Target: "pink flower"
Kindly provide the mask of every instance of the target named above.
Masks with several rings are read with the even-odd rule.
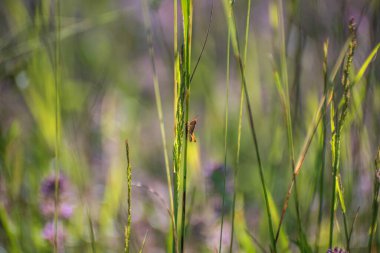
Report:
[[[55,237],[55,226],[54,222],[50,222],[46,224],[42,232],[42,234],[43,238],[53,245],[54,245]],[[66,238],[66,235],[63,226],[59,221],[57,224],[57,243],[58,249],[63,249],[64,242]]]

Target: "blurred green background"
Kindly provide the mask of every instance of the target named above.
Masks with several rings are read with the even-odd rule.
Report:
[[[124,248],[124,228],[127,218],[127,184],[124,140],[128,138],[133,172],[132,181],[150,187],[164,199],[164,203],[154,194],[141,187],[132,187],[132,252],[138,252],[146,235],[144,252],[165,252],[170,224],[166,209],[169,205],[163,152],[153,86],[153,76],[140,0],[103,0],[61,1],[60,81],[59,160],[55,160],[56,126],[56,94],[54,64],[55,45],[54,0],[1,0],[0,5],[0,252],[53,252],[46,229],[52,218],[43,211],[49,199],[42,187],[53,176],[56,164],[61,172],[65,193],[64,203],[73,210],[68,216],[60,219],[63,252],[92,252],[90,222],[93,226],[96,252],[122,252]],[[224,154],[225,76],[226,70],[227,26],[221,1],[194,1],[193,36],[193,67],[200,52],[206,34],[212,6],[213,14],[210,33],[203,56],[193,79],[191,89],[190,118],[197,118],[196,143],[189,143],[189,225],[186,236],[186,252],[215,252],[219,240],[222,174]],[[300,1],[284,1],[284,20],[292,120],[296,158],[300,152],[308,129],[323,93],[323,41],[329,40],[328,70],[331,70],[348,36],[347,21],[353,16],[358,24],[358,46],[354,61],[354,70],[358,69],[380,39],[380,1]],[[273,71],[280,65],[280,48],[276,1],[256,1],[252,2],[246,70],[248,84],[267,184],[279,215],[291,177],[291,171],[283,107],[276,89]],[[374,159],[380,140],[380,60],[375,58],[365,76],[353,90],[353,98],[342,140],[341,170],[348,218],[351,222],[360,206],[351,242],[354,253],[367,245],[373,191]],[[238,196],[235,252],[259,252],[259,247],[246,232],[245,227],[265,248],[269,243],[264,204],[254,149],[245,112],[243,118],[240,169],[237,185]],[[164,121],[170,161],[174,134],[173,96],[173,0],[149,0],[152,24],[153,44],[163,106]],[[321,163],[321,130],[319,127],[297,181],[302,220],[309,243],[314,246],[318,206],[317,186]],[[227,250],[229,243],[230,215],[236,150],[240,95],[240,75],[232,57],[229,109],[227,202],[223,246]],[[295,208],[292,197],[280,239],[281,252],[298,252]],[[320,246],[322,252],[327,250],[331,176],[331,161],[328,155],[325,175],[326,187]],[[247,0],[235,0],[234,6],[240,42],[243,38],[246,20]],[[345,245],[342,228],[334,230],[337,246]],[[337,210],[338,223],[342,226],[341,215]],[[376,245],[380,245],[380,238],[376,233]]]

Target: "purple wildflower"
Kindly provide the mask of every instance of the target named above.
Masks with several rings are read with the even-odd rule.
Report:
[[[48,222],[45,226],[42,232],[42,234],[43,238],[53,245],[54,245],[55,235],[55,226],[54,222]],[[66,238],[66,234],[63,226],[62,223],[58,222],[57,225],[57,243],[58,249],[62,249]]]
[[[55,175],[52,175],[48,177],[42,182],[41,191],[41,192],[44,198],[54,198],[55,194],[55,189],[56,179]],[[61,174],[60,174],[57,181],[58,185],[58,194],[60,195],[66,193],[68,189],[68,182],[66,178]]]
[[[70,185],[68,180],[64,175],[60,174],[57,181],[58,185],[58,199],[56,204],[55,201],[55,193],[56,179],[55,175],[48,176],[46,179],[44,179],[41,185],[41,197],[42,197],[40,205],[41,213],[47,218],[52,218],[57,210],[59,217],[63,219],[68,219],[73,215],[74,206],[70,200]]]
[[[347,253],[349,252],[341,248],[336,247],[333,249],[328,249],[326,253]]]
[[[73,205],[72,205],[68,203],[64,202],[60,205],[60,209],[59,212],[61,217],[65,219],[66,219],[70,218],[73,213],[74,208]]]

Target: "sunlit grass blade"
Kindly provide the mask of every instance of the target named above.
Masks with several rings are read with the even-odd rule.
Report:
[[[380,42],[372,51],[366,59],[361,67],[358,72],[354,79],[353,84],[354,85],[360,81],[368,67],[374,58],[377,54],[378,51],[380,47]]]

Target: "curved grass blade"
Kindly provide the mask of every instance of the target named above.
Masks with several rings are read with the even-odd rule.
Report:
[[[201,52],[198,58],[193,71],[190,77],[190,83],[191,83],[197,68],[200,61],[202,57],[205,47],[207,43],[207,42],[211,27],[213,12],[213,6],[214,0],[212,0],[211,4],[211,8],[210,13],[208,26],[206,34],[205,39],[202,46]]]

